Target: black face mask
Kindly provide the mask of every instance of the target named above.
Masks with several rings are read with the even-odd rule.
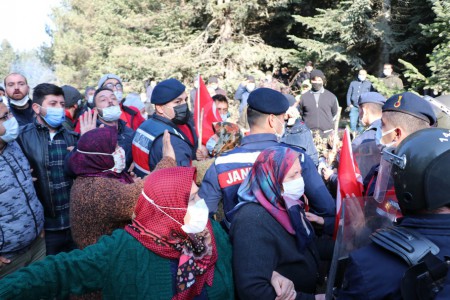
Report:
[[[185,102],[185,104],[183,104],[173,107],[175,114],[175,116],[171,121],[176,124],[181,125],[185,124],[188,122],[190,115],[188,106]]]
[[[323,85],[323,83],[311,83],[312,87],[311,89],[316,92],[322,89]]]

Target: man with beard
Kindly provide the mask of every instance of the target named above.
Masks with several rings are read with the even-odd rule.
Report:
[[[33,123],[34,117],[34,113],[32,109],[32,101],[28,95],[29,91],[29,87],[26,78],[22,75],[18,73],[12,73],[5,77],[4,82],[6,93],[9,103],[10,111],[17,120],[20,126],[23,126],[29,123]]]

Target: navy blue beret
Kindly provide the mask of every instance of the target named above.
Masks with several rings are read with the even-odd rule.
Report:
[[[267,114],[271,114],[278,115],[286,113],[289,107],[289,103],[286,97],[281,93],[272,89],[268,88],[258,88],[250,93],[248,97],[248,103],[249,107],[260,112]]]
[[[380,94],[376,92],[367,92],[362,94],[361,94],[358,101],[358,105],[360,105],[366,103],[373,103],[377,104],[384,105],[386,101],[386,98]]]
[[[408,114],[416,117],[425,121],[429,122],[430,126],[434,125],[436,122],[436,116],[430,104],[426,100],[415,94],[410,92],[403,92],[405,93],[395,95],[388,99],[384,105],[381,111],[396,111]]]
[[[151,104],[165,104],[173,100],[179,96],[184,92],[185,92],[186,88],[181,82],[175,79],[171,78],[160,82],[154,88],[151,97]]]

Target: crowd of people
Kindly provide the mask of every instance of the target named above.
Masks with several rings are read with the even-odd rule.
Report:
[[[365,70],[359,70],[357,79],[349,84],[347,100],[354,163],[358,168],[364,201],[352,195],[341,195],[339,169],[343,133],[340,127],[341,109],[335,95],[326,89],[327,77],[307,61],[305,70],[293,76],[287,68],[266,73],[262,80],[248,74],[237,88],[232,101],[220,86],[220,77],[209,77],[206,87],[212,99],[211,112],[221,121],[213,124],[213,134],[202,141],[192,113],[197,105],[198,77],[190,91],[178,79],[147,82],[147,101],[142,101],[136,92],[125,95],[122,79],[114,74],[104,74],[96,86],[80,91],[72,86],[40,83],[31,92],[24,74],[12,73],[4,78],[4,94],[0,107],[0,299],[15,299],[325,299],[325,286],[332,286],[330,297],[342,299],[422,299],[418,295],[444,299],[450,297],[450,278],[447,273],[450,250],[450,186],[444,174],[450,165],[450,129],[441,127],[436,117],[436,108],[418,94],[407,92],[384,96],[375,90]],[[360,245],[351,252],[339,283],[330,282],[337,247],[346,241],[336,232],[345,224],[356,231]],[[402,89],[403,85],[390,64],[385,64],[383,81],[388,89]],[[339,220],[340,202],[353,218]],[[237,117],[230,115],[230,105],[238,107]],[[300,92],[296,97],[289,90],[295,84]]]

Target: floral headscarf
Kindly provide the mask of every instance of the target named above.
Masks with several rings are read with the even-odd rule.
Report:
[[[212,286],[214,275],[214,267],[217,260],[217,250],[210,220],[204,231],[196,234],[186,234],[178,223],[183,224],[190,195],[192,184],[195,174],[195,168],[185,167],[174,167],[152,172],[146,179],[142,193],[139,198],[134,212],[135,216],[132,223],[124,229],[134,237],[144,246],[159,256],[170,259],[179,259],[176,277],[177,294],[171,299],[192,299],[201,293],[205,283]],[[160,209],[150,203],[152,200]]]
[[[213,124],[213,128],[215,133],[219,138],[212,152],[212,156],[216,156],[222,153],[233,149],[241,143],[242,135],[239,126],[233,123],[227,122],[218,122]]]
[[[295,235],[299,250],[303,250],[312,240],[314,236],[313,228],[307,219],[303,208],[304,204],[300,199],[294,200],[287,197],[283,197],[282,186],[285,176],[291,168],[296,160],[301,158],[301,153],[286,147],[277,146],[269,148],[261,152],[248,175],[238,190],[239,205],[228,214],[232,216],[237,209],[245,203],[256,202],[260,203],[290,234]]]

